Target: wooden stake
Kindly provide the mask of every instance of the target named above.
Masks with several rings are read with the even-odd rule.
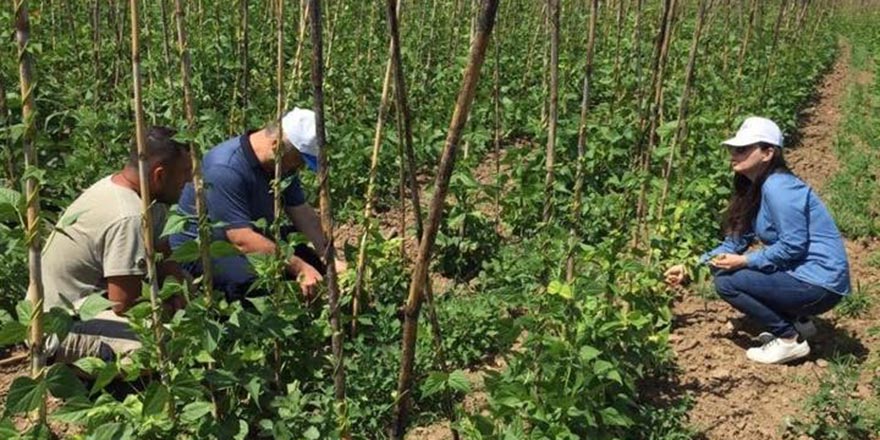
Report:
[[[153,221],[151,212],[152,200],[150,189],[148,155],[146,148],[146,138],[142,96],[140,64],[140,26],[138,16],[138,0],[130,0],[132,77],[133,85],[133,103],[135,119],[139,174],[140,196],[142,203],[142,225],[147,273],[149,285],[152,316],[152,324],[157,350],[157,358],[163,377],[167,374],[161,318],[161,303],[159,297],[159,287],[155,257]],[[167,410],[170,417],[174,419],[174,405],[173,400],[169,400]]]
[[[577,159],[572,214],[572,226],[569,235],[569,247],[566,268],[566,278],[569,283],[574,279],[574,247],[577,237],[575,225],[579,222],[582,203],[582,199],[584,172],[584,162],[585,154],[587,118],[591,95],[591,80],[593,69],[593,64],[598,6],[599,0],[591,0],[588,40],[586,51],[586,59],[584,75],[577,147]]]
[[[663,219],[671,177],[676,155],[681,144],[685,142],[687,135],[687,124],[688,110],[691,90],[694,81],[696,60],[699,52],[699,47],[702,31],[711,0],[701,0],[686,69],[683,89],[677,117],[678,125],[671,143],[670,152],[663,175],[664,182],[661,196],[657,210],[658,219]]]
[[[558,118],[558,91],[559,69],[559,36],[560,14],[561,7],[560,0],[548,0],[548,7],[550,30],[550,63],[549,67],[550,73],[548,117],[548,138],[546,146],[545,171],[546,171],[544,188],[545,192],[545,198],[542,218],[545,223],[549,221],[553,211],[553,195],[556,135]]]
[[[343,332],[341,328],[339,304],[339,290],[335,262],[335,254],[330,193],[329,173],[330,169],[328,149],[326,144],[324,114],[323,77],[324,64],[323,53],[321,10],[320,0],[310,0],[310,21],[312,52],[312,66],[311,76],[314,100],[313,104],[316,121],[316,146],[319,152],[319,167],[318,178],[320,190],[320,215],[326,246],[322,253],[323,259],[327,267],[325,279],[327,283],[330,315],[329,319],[332,332],[331,340],[333,356],[334,393],[337,407],[337,415],[340,421],[340,435],[344,438],[350,438],[346,415],[344,358],[343,347]]]
[[[200,259],[203,271],[201,285],[208,304],[212,303],[213,294],[212,271],[212,262],[210,254],[211,228],[207,213],[204,184],[201,169],[201,155],[198,147],[195,142],[190,142],[189,148],[192,165],[192,176],[195,195],[195,202],[198,230]],[[184,110],[188,129],[194,136],[196,129],[195,107],[191,84],[191,60],[188,47],[185,23],[185,11],[182,5],[182,0],[175,0],[175,10],[178,50],[180,58],[180,66],[184,96]]]
[[[402,439],[406,431],[411,400],[418,318],[432,250],[442,217],[445,199],[455,162],[455,158],[462,132],[468,116],[475,93],[481,67],[485,57],[486,48],[491,34],[498,5],[498,0],[482,0],[477,33],[470,51],[470,57],[448,132],[438,171],[435,178],[435,191],[432,199],[426,228],[422,236],[409,288],[408,300],[404,311],[405,317],[403,330],[402,356],[391,436],[396,439]]]
[[[43,313],[44,295],[41,274],[41,250],[39,182],[35,176],[26,178],[25,186],[26,208],[26,241],[28,252],[29,281],[27,294],[32,310],[29,320],[30,328],[29,336],[30,350],[30,372],[32,377],[36,378],[42,374],[46,362],[43,334]],[[28,10],[26,0],[18,0],[13,3],[15,18],[15,35],[17,44],[20,86],[22,101],[22,117],[24,128],[22,139],[26,169],[34,169],[38,166],[36,146],[36,126],[35,117],[36,109],[34,97],[33,56],[28,48],[30,33]],[[41,398],[38,410],[39,423],[46,424],[46,405],[45,398]]]

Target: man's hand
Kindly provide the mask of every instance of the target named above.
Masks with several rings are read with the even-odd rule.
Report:
[[[726,254],[720,254],[710,260],[709,264],[714,267],[722,270],[733,271],[745,267],[747,264],[747,259],[744,255],[724,253]]]
[[[664,272],[665,281],[668,285],[675,286],[684,284],[688,282],[690,278],[689,272],[686,266],[682,264],[672,266]]]
[[[313,267],[301,259],[295,256],[290,259],[289,267],[298,282],[307,301],[311,301],[314,297],[319,283],[323,281],[322,275]]]

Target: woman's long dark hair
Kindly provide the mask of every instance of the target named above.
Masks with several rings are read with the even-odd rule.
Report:
[[[727,209],[725,213],[724,226],[725,235],[740,236],[752,232],[753,222],[756,217],[760,207],[762,196],[762,186],[769,175],[775,173],[791,173],[782,153],[782,149],[762,142],[759,146],[762,150],[769,148],[775,148],[772,160],[764,171],[752,182],[744,174],[734,173],[733,192]]]

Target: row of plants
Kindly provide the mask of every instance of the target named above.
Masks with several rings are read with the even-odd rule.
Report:
[[[717,213],[728,194],[726,153],[716,145],[744,114],[759,113],[778,120],[790,134],[799,110],[836,52],[830,23],[836,11],[827,4],[809,8],[802,23],[797,2],[752,2],[751,13],[718,4],[709,10],[705,34],[697,39],[699,61],[686,119],[675,120],[698,6],[682,2],[677,16],[666,14],[662,4],[616,2],[601,10],[583,167],[584,199],[577,213],[571,189],[578,175],[577,120],[586,36],[580,31],[591,13],[580,2],[563,1],[558,122],[545,111],[543,4],[502,10],[495,36],[498,55],[483,68],[499,70],[496,88],[485,73],[463,142],[469,151],[450,184],[453,196],[442,224],[434,269],[461,283],[436,298],[445,363],[439,361],[429,325],[421,320],[416,360],[417,386],[412,396],[395,396],[404,295],[409,277],[398,241],[372,235],[368,249],[369,305],[357,318],[360,331],[345,343],[346,409],[340,412],[333,397],[333,365],[326,303],[303,304],[291,285],[283,294],[251,303],[211,304],[192,292],[187,308],[164,321],[167,340],[157,341],[149,326],[149,310],[144,306],[130,313],[146,347],[129,364],[86,359],[75,365],[98,379],[87,390],[65,368],[52,366],[41,379],[17,378],[7,399],[6,417],[30,412],[47,393],[66,401],[49,419],[81,425],[89,436],[152,438],[338,437],[348,430],[357,438],[384,437],[396,401],[413,397],[417,424],[443,417],[470,387],[461,370],[480,362],[488,354],[507,351],[518,335],[525,334],[522,348],[508,355],[509,368],[486,379],[489,402],[486,415],[464,415],[455,425],[469,437],[682,438],[688,435],[678,410],[656,412],[639,393],[638,381],[664,368],[669,314],[655,261],[685,257],[718,235]],[[33,13],[33,49],[42,79],[38,95],[41,163],[47,171],[43,194],[48,222],[84,187],[117,167],[106,157],[125,157],[132,128],[126,60],[125,24],[94,2],[49,4]],[[327,58],[328,132],[335,147],[331,158],[337,221],[360,221],[372,129],[387,44],[381,10],[367,2],[332,2],[327,12]],[[187,11],[191,19],[195,93],[199,102],[199,132],[185,134],[204,150],[225,137],[269,120],[274,105],[272,77],[257,74],[274,62],[272,27],[247,25],[242,8],[233,13],[193,1]],[[404,6],[403,49],[411,85],[417,162],[422,171],[436,162],[464,59],[471,26],[469,1],[436,2]],[[149,120],[181,127],[180,89],[173,57],[163,57],[160,26],[147,26],[146,99]],[[651,53],[665,15],[670,17],[667,77],[660,77],[656,146],[647,148],[641,124],[650,107]],[[20,303],[24,262],[22,239],[14,218],[5,221],[0,242],[12,272],[3,297],[7,310]],[[396,205],[397,130],[388,128],[381,153],[377,207]],[[308,60],[296,58],[298,42],[292,33],[284,50],[291,74],[290,103],[307,103]],[[492,147],[496,128],[503,136],[505,173],[488,185],[469,174]],[[142,371],[161,371],[161,377],[117,400],[104,388],[117,374],[132,382]],[[547,190],[543,177],[547,124],[558,124],[556,182]],[[4,344],[23,340],[29,321],[27,306],[19,305],[16,315],[3,316]],[[671,175],[662,176],[679,126],[689,127]],[[50,312],[48,333],[66,334],[71,310]],[[252,23],[273,13],[268,3],[242,2]],[[14,184],[21,176],[20,158],[12,152],[6,178]],[[648,228],[646,245],[632,247],[633,230]],[[160,4],[145,5],[145,20],[161,20]],[[7,91],[10,115],[18,114],[21,105],[14,91]],[[12,118],[3,131],[17,142],[20,126]],[[260,263],[261,279],[274,283],[270,261]],[[543,222],[541,207],[549,198],[553,221]],[[571,253],[576,269],[570,278],[564,272],[564,262]],[[641,191],[652,210],[642,215],[637,210]],[[10,62],[0,70],[4,84],[15,74]],[[163,297],[182,292],[183,286],[167,285]],[[777,10],[788,14],[785,26],[775,26]],[[503,115],[503,126],[495,127],[495,100]],[[663,182],[674,183],[663,209]],[[497,216],[485,213],[500,192]],[[167,360],[158,360],[156,345],[165,344]],[[110,2],[112,12],[125,11],[125,2]],[[109,306],[95,297],[95,310]],[[7,418],[4,434],[15,434]]]

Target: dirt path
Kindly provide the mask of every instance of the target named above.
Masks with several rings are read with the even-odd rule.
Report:
[[[860,319],[838,317],[831,312],[816,321],[820,333],[811,343],[812,353],[806,360],[792,365],[759,365],[746,359],[744,349],[758,344],[752,338],[761,331],[721,300],[705,300],[694,293],[688,293],[674,307],[673,333],[670,338],[680,373],[660,390],[676,398],[688,393],[693,403],[689,416],[692,427],[698,431],[698,438],[714,440],[782,439],[787,421],[797,416],[807,397],[816,391],[820,379],[826,371],[829,359],[838,354],[851,354],[863,360],[869,352],[880,347],[880,338],[868,334],[867,329],[877,323],[880,311],[876,302],[870,311]],[[834,151],[834,140],[842,118],[841,109],[849,81],[862,80],[864,73],[850,71],[849,47],[843,46],[840,57],[819,87],[814,105],[803,111],[799,139],[787,151],[787,158],[794,171],[821,194],[826,183],[839,167]],[[876,283],[878,278],[867,265],[868,254],[880,247],[876,241],[856,243],[846,240],[853,278],[853,285]],[[860,387],[858,393],[871,393],[864,387]]]

